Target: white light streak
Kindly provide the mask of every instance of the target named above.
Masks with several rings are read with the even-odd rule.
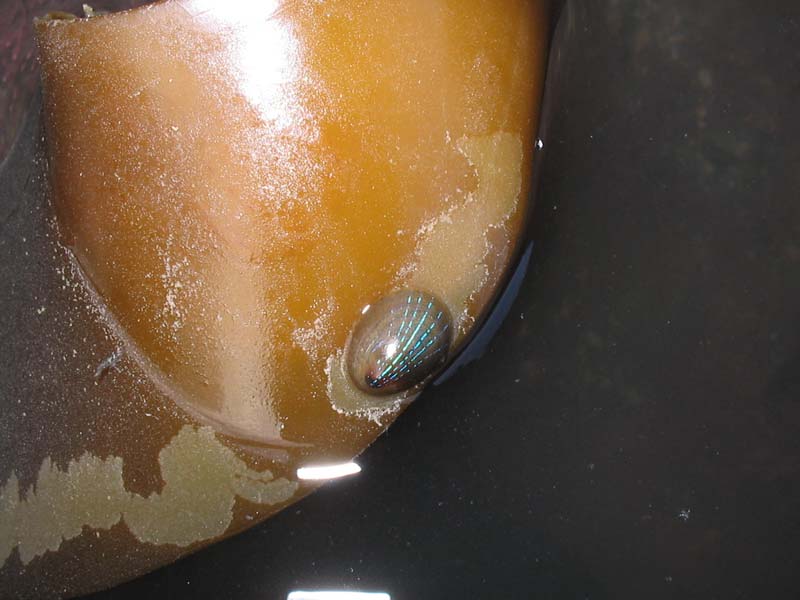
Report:
[[[293,591],[288,594],[287,600],[391,600],[390,594],[382,592],[364,592],[342,591]]]
[[[339,478],[352,475],[359,473],[361,469],[359,465],[353,462],[339,464],[302,467],[297,469],[297,477],[302,480],[325,480]]]

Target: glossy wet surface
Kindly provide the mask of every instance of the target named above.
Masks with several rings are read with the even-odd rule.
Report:
[[[425,12],[376,2],[254,3],[240,0],[228,6],[202,0],[182,0],[85,21],[41,20],[36,28],[42,66],[45,122],[55,210],[65,241],[108,312],[128,350],[165,394],[202,422],[248,442],[279,446],[314,445],[327,455],[353,453],[366,443],[341,432],[356,428],[335,380],[345,340],[363,308],[398,289],[417,289],[435,294],[453,315],[454,331],[464,338],[497,284],[519,235],[533,157],[544,66],[547,24],[545,3],[461,4],[457,13],[448,4],[426,4]],[[396,411],[404,399],[396,397],[388,408],[365,401],[358,413]]]
[[[800,164],[800,118],[796,109],[800,87],[800,19],[795,2],[727,2],[651,4],[631,1],[593,3],[578,19],[570,70],[548,140],[542,199],[536,210],[534,267],[512,312],[484,359],[424,396],[360,460],[362,474],[333,484],[255,529],[97,598],[135,598],[170,594],[172,598],[283,598],[293,589],[355,589],[390,592],[392,599],[483,598],[794,598],[800,588]]]
[[[465,4],[426,3],[426,13],[375,2],[204,3],[186,0],[93,19],[43,20],[36,24],[44,92],[24,102],[29,118],[0,173],[0,352],[0,598],[71,596],[131,579],[215,540],[248,528],[313,490],[319,479],[360,469],[349,463],[420,390],[414,386],[435,373],[468,334],[500,281],[521,231],[528,193],[546,47],[545,2]],[[394,357],[376,376],[403,384],[380,398],[356,389],[342,362],[346,336],[369,303],[371,318],[383,314],[379,299],[394,287],[425,291],[393,349],[388,342],[383,358]],[[330,136],[305,137],[304,118],[319,117]],[[371,347],[388,331],[368,330]],[[437,146],[456,162],[436,162]],[[374,379],[368,355],[357,363]]]

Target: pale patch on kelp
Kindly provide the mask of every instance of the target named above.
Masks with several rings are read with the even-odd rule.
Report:
[[[158,455],[164,485],[161,492],[144,497],[126,490],[123,478],[123,459],[113,456],[102,459],[87,452],[61,470],[48,458],[43,461],[35,484],[20,496],[18,478],[13,473],[0,491],[0,564],[7,560],[14,548],[18,548],[21,561],[25,564],[48,551],[57,551],[62,542],[79,536],[84,527],[96,530],[109,529],[121,520],[141,543],[186,545],[224,535],[233,520],[233,508],[238,497],[259,504],[274,505],[288,501],[298,489],[298,483],[282,478],[275,479],[270,471],[253,471],[230,449],[217,440],[211,427],[196,428],[186,425]]]
[[[455,146],[475,170],[478,186],[474,192],[467,193],[463,201],[422,228],[414,262],[407,270],[411,274],[406,284],[407,288],[427,291],[442,299],[451,311],[457,329],[454,341],[457,345],[469,329],[473,318],[471,300],[487,287],[494,289],[502,272],[490,270],[489,263],[491,248],[490,238],[492,231],[501,232],[505,247],[495,249],[508,254],[515,232],[505,231],[507,223],[518,209],[522,189],[523,149],[521,136],[506,132],[497,132],[491,135],[459,138]]]
[[[473,300],[480,294],[490,295],[497,285],[503,270],[489,268],[492,251],[508,259],[516,232],[510,231],[509,222],[519,209],[523,182],[523,145],[520,135],[506,132],[497,132],[485,136],[461,137],[454,146],[467,160],[476,173],[477,189],[473,192],[464,192],[462,200],[422,226],[417,234],[417,245],[411,261],[402,271],[395,285],[395,289],[414,289],[434,294],[446,304],[452,314],[456,328],[453,346],[458,346],[469,330],[476,315],[472,314]],[[395,414],[416,395],[406,393],[377,398],[357,389],[346,374],[343,362],[344,350],[339,348],[326,362],[327,392],[332,406],[337,412],[381,422],[382,417]]]

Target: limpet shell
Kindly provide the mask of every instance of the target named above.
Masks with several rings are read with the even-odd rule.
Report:
[[[345,360],[348,373],[354,384],[364,392],[375,395],[387,395],[401,392],[422,384],[446,363],[452,339],[452,319],[448,308],[434,296],[425,292],[412,290],[403,290],[389,295],[367,308],[355,326],[348,344]]]

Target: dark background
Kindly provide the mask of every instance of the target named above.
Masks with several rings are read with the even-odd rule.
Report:
[[[607,0],[575,3],[558,100],[545,143],[546,156],[532,234],[536,242],[534,266],[512,311],[484,358],[427,393],[361,457],[362,475],[334,483],[262,525],[94,599],[173,598],[283,599],[291,589],[353,589],[390,592],[393,600],[528,598],[770,598],[800,598],[800,2],[712,0],[698,1]]]

